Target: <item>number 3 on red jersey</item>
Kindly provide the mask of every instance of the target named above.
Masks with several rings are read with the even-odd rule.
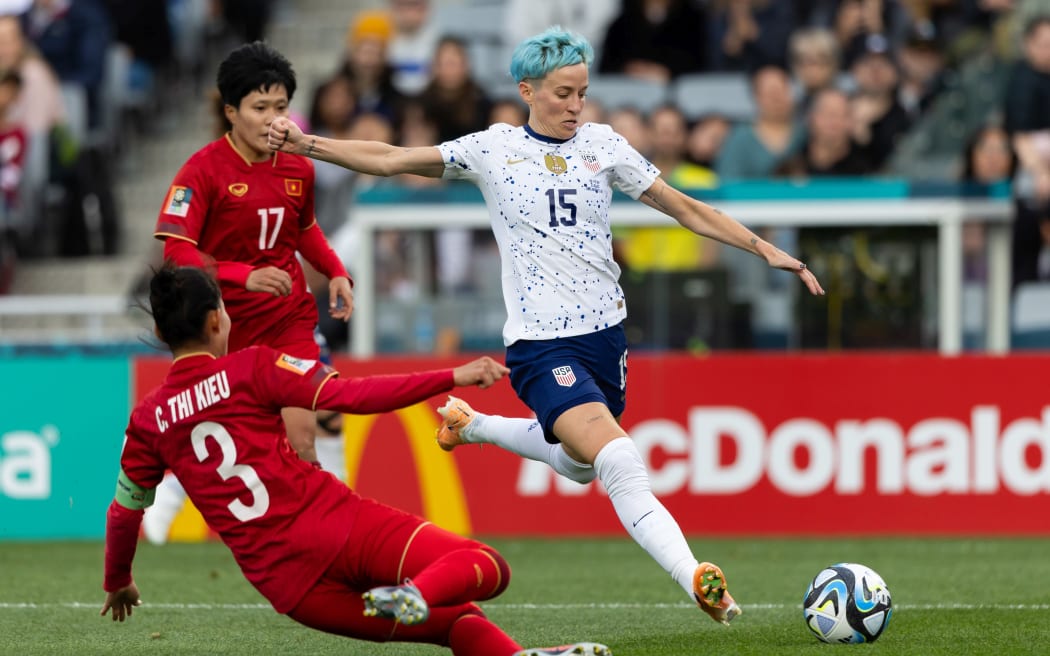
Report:
[[[225,481],[235,477],[241,479],[252,495],[252,503],[246,504],[239,499],[235,499],[227,505],[233,516],[244,523],[262,516],[268,511],[270,502],[268,491],[251,465],[236,464],[237,451],[232,437],[222,425],[214,422],[206,421],[195,426],[191,433],[191,440],[195,455],[201,463],[209,456],[206,440],[210,437],[219,445],[223,458],[216,471]]]

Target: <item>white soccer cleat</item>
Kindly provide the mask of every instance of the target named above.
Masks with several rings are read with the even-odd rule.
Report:
[[[405,625],[413,625],[423,623],[429,616],[429,609],[419,590],[412,583],[409,579],[405,579],[404,585],[396,586],[376,587],[362,594],[365,605],[363,615],[391,619]]]
[[[526,649],[515,653],[513,656],[612,656],[612,652],[607,646],[597,643],[581,642],[575,644],[556,647]]]

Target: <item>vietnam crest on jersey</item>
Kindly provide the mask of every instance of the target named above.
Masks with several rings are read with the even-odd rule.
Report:
[[[286,193],[290,196],[301,196],[303,189],[303,181],[300,179],[291,179],[287,178],[284,180]]]

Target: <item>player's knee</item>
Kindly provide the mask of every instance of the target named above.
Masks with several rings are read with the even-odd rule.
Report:
[[[642,490],[648,490],[650,486],[648,473],[637,447],[629,437],[624,436],[610,441],[600,450],[595,459],[594,468],[610,496]]]
[[[467,603],[462,606],[462,611],[459,616],[459,620],[468,617],[475,617],[483,619],[487,619],[487,616],[479,606],[473,603]]]
[[[447,647],[456,641],[453,636],[456,632],[463,632],[466,634],[475,634],[479,628],[479,622],[487,624],[489,620],[482,610],[476,604],[470,603],[459,607],[459,612],[447,627],[447,631],[443,631],[444,639],[435,642],[441,646]]]
[[[509,565],[500,553],[488,545],[482,545],[480,550],[493,560],[498,572],[498,577],[494,584],[493,591],[485,598],[493,598],[498,596],[504,592],[509,584],[511,576],[511,570]]]

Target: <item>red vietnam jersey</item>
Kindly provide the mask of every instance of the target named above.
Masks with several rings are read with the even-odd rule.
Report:
[[[369,413],[387,411],[414,403],[453,388],[452,370],[396,376],[334,379],[336,372],[320,362],[293,358],[266,347],[249,347],[217,359],[205,352],[176,358],[163,384],[142,400],[131,414],[121,461],[122,469],[131,481],[148,490],[156,487],[170,467],[207,523],[229,547],[247,579],[282,613],[292,610],[344,547],[357,513],[359,496],[329,473],[318,470],[298,457],[286,440],[279,410],[290,406],[314,408],[319,404],[346,412]]]
[[[291,275],[293,291],[289,297],[277,297],[267,293],[249,292],[241,285],[223,284],[223,299],[232,320],[231,350],[253,343],[269,344],[265,336],[294,319],[304,319],[311,328],[317,323],[316,303],[306,283],[302,267],[296,256],[300,233],[315,222],[314,197],[314,167],[307,158],[279,152],[265,162],[251,163],[238,152],[227,135],[196,151],[177,173],[161,208],[154,235],[159,239],[184,239],[216,261],[247,264],[254,268],[275,266]]]

